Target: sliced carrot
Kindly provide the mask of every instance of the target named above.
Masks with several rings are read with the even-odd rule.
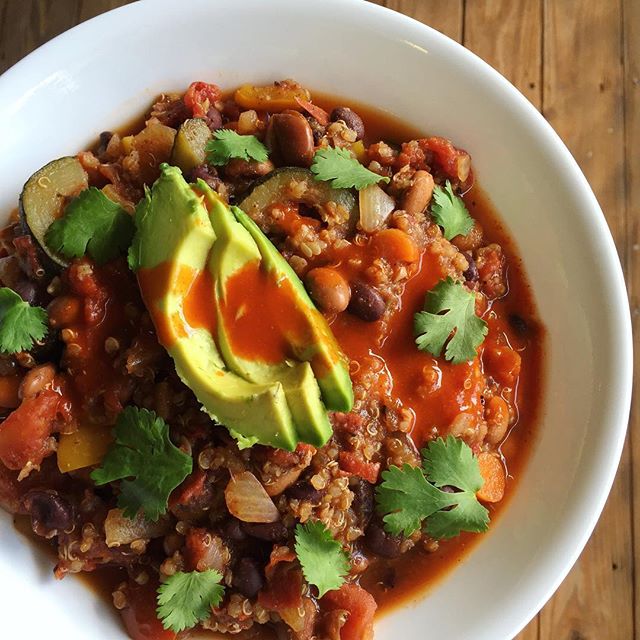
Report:
[[[495,503],[503,499],[506,483],[505,469],[500,459],[493,455],[485,452],[478,455],[478,462],[484,482],[482,487],[476,494],[478,499],[484,502]]]
[[[392,228],[380,231],[373,236],[372,243],[375,251],[392,263],[402,262],[411,263],[417,262],[420,256],[419,251],[414,241],[408,234],[401,230]]]
[[[309,101],[299,96],[295,96],[296,102],[306,111],[317,120],[320,125],[325,126],[329,123],[329,116],[326,111]]]

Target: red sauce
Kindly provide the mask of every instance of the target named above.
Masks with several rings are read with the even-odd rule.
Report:
[[[289,279],[276,279],[273,274],[260,267],[259,262],[249,263],[225,282],[225,298],[220,304],[221,313],[232,350],[241,358],[274,364],[294,356],[292,345],[302,345],[309,343],[309,330],[308,321],[295,302],[295,293]]]

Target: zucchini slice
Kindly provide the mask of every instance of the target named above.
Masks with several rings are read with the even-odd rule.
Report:
[[[19,201],[19,213],[22,226],[25,232],[31,234],[40,248],[49,259],[47,262],[65,267],[69,264],[67,260],[51,251],[47,246],[44,239],[46,231],[55,220],[62,216],[65,206],[69,200],[88,188],[88,176],[77,157],[63,157],[50,162],[33,174],[24,185]]]
[[[176,135],[171,155],[170,163],[180,168],[184,175],[187,175],[191,170],[205,162],[206,156],[206,144],[212,137],[212,133],[205,121],[197,118],[187,120],[180,126]]]
[[[345,234],[354,232],[359,215],[358,199],[351,189],[337,189],[330,187],[328,183],[316,180],[314,174],[308,169],[296,167],[284,167],[275,170],[253,184],[249,191],[238,201],[238,206],[254,220],[260,220],[265,209],[273,204],[289,202],[296,202],[319,208],[331,202],[344,208],[348,215],[342,226]]]

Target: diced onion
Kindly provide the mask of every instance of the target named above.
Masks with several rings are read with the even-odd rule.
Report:
[[[133,519],[125,517],[122,510],[118,509],[111,509],[108,513],[104,524],[105,536],[105,540],[108,547],[117,547],[124,544],[129,544],[135,540],[156,538],[161,536],[169,531],[168,519],[161,519],[156,522],[152,522],[146,519],[140,511]]]
[[[359,191],[360,227],[367,233],[371,233],[380,229],[384,224],[395,207],[395,200],[377,185],[373,184]]]
[[[243,522],[260,523],[270,523],[279,520],[279,512],[263,486],[251,472],[246,471],[232,476],[225,490],[225,498],[227,507],[230,513]]]

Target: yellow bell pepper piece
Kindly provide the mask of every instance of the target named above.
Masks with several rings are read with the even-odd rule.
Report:
[[[364,163],[366,160],[366,150],[364,144],[361,139],[349,145],[351,146],[351,150],[354,154],[356,158],[360,163]]]
[[[309,101],[310,95],[308,91],[300,87],[294,87],[285,85],[281,86],[272,85],[262,87],[246,84],[237,89],[234,95],[235,102],[244,109],[252,109],[258,111],[262,111],[279,112],[288,109],[299,109],[300,107],[295,98],[297,97]]]
[[[84,425],[72,434],[60,434],[57,452],[57,459],[59,470],[63,473],[95,465],[101,462],[113,440],[112,427],[108,426]]]

